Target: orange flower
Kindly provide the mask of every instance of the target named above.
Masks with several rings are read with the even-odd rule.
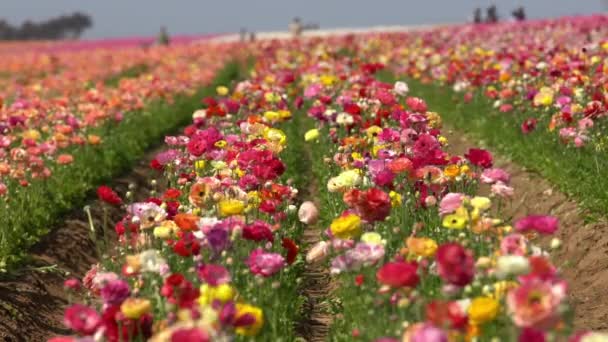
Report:
[[[88,135],[87,139],[89,144],[94,145],[98,145],[100,144],[102,140],[100,136],[91,134],[92,135]]]
[[[176,224],[183,230],[189,231],[197,229],[197,223],[199,219],[199,217],[195,215],[187,213],[178,213],[173,219]]]

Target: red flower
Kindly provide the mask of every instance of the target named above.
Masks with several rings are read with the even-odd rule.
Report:
[[[364,282],[364,276],[362,274],[358,274],[355,278],[355,285],[357,286],[361,286]]]
[[[75,304],[66,309],[64,317],[64,324],[70,329],[82,335],[93,335],[101,323],[101,318],[95,310],[89,307],[79,304]]]
[[[364,191],[361,191],[357,189],[353,189],[345,193],[343,197],[344,202],[351,207],[354,208],[363,219],[369,222],[382,221],[390,214],[391,206],[390,196],[378,188],[371,188]]]
[[[282,241],[282,247],[286,249],[287,251],[286,262],[290,265],[294,262],[296,258],[299,251],[299,248],[295,242],[289,238],[283,238]]]
[[[170,188],[166,190],[163,196],[163,199],[167,200],[170,199],[178,199],[181,195],[181,191],[177,189],[173,188]]]
[[[156,170],[161,171],[165,168],[164,167],[157,159],[153,159],[152,161],[151,159],[150,166],[151,168]]]
[[[486,150],[482,149],[471,148],[465,156],[471,164],[484,168],[488,168],[492,167],[493,163],[492,155]]]
[[[436,260],[438,267],[438,271],[440,276],[444,281],[457,286],[464,286],[470,283],[474,276],[474,258],[472,253],[457,243],[445,243],[438,248],[436,255]]]
[[[109,204],[114,205],[120,205],[122,202],[122,200],[115,191],[113,191],[110,187],[106,186],[100,186],[97,190],[97,194],[99,199]]]
[[[535,130],[536,128],[537,123],[537,119],[535,118],[527,118],[521,125],[521,130],[523,134],[527,134]]]
[[[418,265],[414,262],[411,263],[407,262],[399,261],[397,262],[388,262],[380,268],[376,274],[376,277],[379,283],[393,287],[393,288],[408,287],[415,288],[419,282],[419,277],[417,273]]]
[[[449,302],[437,300],[432,300],[426,307],[426,319],[437,326],[448,326],[454,329],[461,329],[467,327],[468,318],[465,312],[464,313],[459,304],[455,301]]]
[[[242,237],[248,240],[254,241],[258,242],[266,240],[270,242],[274,242],[274,236],[269,224],[260,220],[258,220],[253,223],[244,227],[242,233]]]

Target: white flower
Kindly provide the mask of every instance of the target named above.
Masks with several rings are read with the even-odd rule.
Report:
[[[340,124],[341,125],[350,125],[354,123],[354,119],[353,118],[350,114],[343,112],[341,113],[339,113],[336,119],[336,123]]]
[[[528,259],[526,257],[517,255],[505,255],[499,257],[497,261],[496,274],[498,278],[506,278],[510,276],[515,276],[525,274],[529,272],[530,267]]]
[[[401,81],[397,81],[394,85],[394,92],[399,95],[401,96],[405,96],[407,95],[409,91],[409,87],[408,86],[405,82]]]

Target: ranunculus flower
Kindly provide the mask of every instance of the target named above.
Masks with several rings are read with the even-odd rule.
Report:
[[[301,205],[298,211],[298,217],[300,221],[305,224],[315,224],[317,221],[319,216],[319,212],[316,206],[313,202],[309,201],[304,201]]]
[[[510,179],[510,175],[505,171],[503,169],[497,168],[490,168],[492,169],[487,169],[483,171],[480,178],[482,182],[488,184],[492,184],[498,182],[509,183]]]
[[[210,341],[210,337],[207,332],[199,328],[181,328],[174,331],[171,335],[171,342],[176,341],[187,341],[206,342]]]
[[[566,296],[566,284],[562,282],[543,281],[538,278],[533,278],[512,289],[507,295],[507,306],[513,321],[519,328],[534,328],[543,330],[553,327],[559,320],[559,315],[558,308],[562,301]]]
[[[274,236],[270,224],[260,220],[256,220],[255,222],[244,227],[242,233],[243,238],[254,241],[258,242],[266,240],[270,242],[274,242]]]
[[[440,276],[445,282],[461,287],[470,283],[473,279],[475,273],[474,270],[475,261],[472,252],[466,249],[457,243],[445,243],[439,247],[436,253],[436,260],[438,267],[438,272]]]
[[[364,191],[353,189],[344,194],[343,199],[346,204],[355,209],[362,219],[368,222],[382,221],[390,214],[391,206],[391,200],[389,195],[383,191],[377,188],[371,188]]]
[[[404,342],[448,342],[448,337],[446,333],[441,329],[429,323],[416,323],[416,324],[409,326],[405,332],[401,341]]]
[[[415,288],[419,282],[419,277],[417,273],[418,268],[418,264],[414,262],[408,262],[398,261],[396,262],[389,262],[384,265],[377,271],[376,276],[379,283],[393,287],[393,288],[408,287]]]
[[[491,168],[493,164],[493,160],[492,155],[488,151],[483,149],[471,148],[465,155],[471,164],[484,168]]]
[[[442,199],[439,206],[439,211],[441,215],[451,214],[461,207],[464,199],[464,195],[460,193],[447,193]]]
[[[523,134],[527,134],[535,130],[537,125],[537,119],[535,118],[527,118],[521,125],[521,130]]]
[[[559,222],[557,218],[553,216],[535,215],[531,215],[524,218],[520,219],[515,223],[515,227],[517,231],[523,232],[530,231],[535,231],[542,234],[552,234],[557,231]]]
[[[120,305],[123,301],[129,297],[131,292],[128,284],[125,280],[118,279],[106,283],[101,290],[101,297],[106,304],[113,305]]]
[[[82,335],[90,335],[94,334],[101,323],[101,317],[94,309],[80,304],[74,304],[66,309],[64,316],[64,323],[66,327]]]
[[[110,187],[106,186],[100,186],[97,190],[97,194],[99,199],[109,204],[114,205],[120,205],[122,202],[122,200],[115,191],[113,191]]]
[[[309,263],[313,263],[325,259],[329,254],[331,244],[326,241],[320,241],[312,246],[309,250],[306,256],[306,261]]]
[[[394,90],[394,92],[400,96],[406,96],[409,91],[409,87],[408,86],[405,82],[401,81],[396,81],[398,82],[395,82],[393,90]]]
[[[280,271],[285,265],[285,260],[280,254],[274,253],[270,253],[264,252],[264,250],[260,248],[252,251],[247,261],[247,263],[252,273],[268,277]]]

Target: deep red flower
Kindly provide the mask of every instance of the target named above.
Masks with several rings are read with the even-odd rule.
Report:
[[[106,186],[100,186],[97,190],[97,194],[99,199],[109,204],[114,205],[120,205],[122,202],[122,200],[115,191],[113,191],[110,187]]]
[[[465,156],[471,164],[484,168],[488,168],[492,167],[493,163],[493,159],[491,154],[487,150],[481,149],[471,148]]]
[[[273,233],[269,224],[265,222],[260,220],[256,220],[255,222],[244,227],[242,233],[242,237],[248,240],[259,242],[265,240],[270,242],[274,242],[274,237]]]
[[[466,249],[457,243],[445,243],[439,247],[436,253],[436,260],[438,267],[438,272],[440,276],[444,281],[457,286],[464,286],[468,284],[473,280],[474,274],[474,258],[472,252]]]
[[[521,130],[523,134],[527,134],[535,130],[537,125],[537,119],[535,118],[527,118],[521,125]]]
[[[358,274],[355,278],[355,285],[357,286],[361,286],[364,282],[364,275],[360,274]]]
[[[150,167],[155,170],[161,171],[165,168],[164,167],[157,159],[152,159],[150,163]]]
[[[286,237],[282,239],[282,247],[286,249],[287,251],[286,260],[289,265],[291,265],[295,260],[299,251],[299,247],[297,245],[292,239]]]
[[[419,277],[417,273],[418,264],[414,262],[407,262],[399,261],[397,262],[389,262],[384,265],[377,271],[376,276],[378,282],[384,285],[388,285],[394,288],[407,287],[415,288],[419,282]]]

